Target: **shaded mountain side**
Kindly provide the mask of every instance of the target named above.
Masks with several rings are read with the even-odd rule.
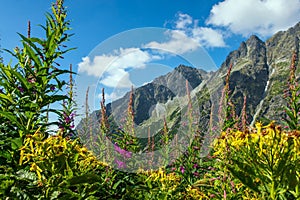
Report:
[[[186,95],[186,81],[188,81],[188,85],[190,90],[192,90],[200,84],[205,79],[210,75],[202,70],[182,65],[180,65],[172,71],[163,76],[158,77],[150,83],[134,89],[134,97],[133,108],[135,113],[134,116],[134,122],[138,125],[151,117],[152,112],[156,107],[157,104],[164,104],[168,101],[172,101],[174,97],[178,96],[182,96]],[[112,102],[112,103],[107,104],[107,115],[113,115],[115,120],[119,122],[125,119],[130,95],[130,91],[121,98]],[[94,111],[92,115],[100,119],[100,111]]]
[[[178,66],[171,72],[163,76],[158,77],[151,82],[134,90],[134,101],[133,106],[135,113],[134,121],[138,125],[154,123],[156,115],[163,115],[168,119],[176,121],[182,112],[178,111],[179,106],[181,108],[187,107],[187,100],[177,100],[186,95],[186,81],[187,79],[189,89],[197,100],[194,103],[194,108],[197,108],[200,114],[199,123],[201,128],[207,129],[209,122],[211,113],[217,115],[218,106],[224,84],[227,71],[230,65],[233,64],[230,80],[230,92],[232,96],[232,100],[236,107],[236,114],[240,115],[243,105],[244,95],[247,99],[247,120],[249,124],[257,120],[265,120],[272,119],[277,120],[280,124],[283,114],[283,107],[286,103],[283,97],[283,92],[286,87],[289,71],[290,62],[293,50],[299,53],[300,23],[285,31],[279,32],[265,42],[253,35],[246,41],[241,43],[240,47],[236,50],[230,53],[217,71],[208,73],[202,70],[182,65]],[[107,113],[117,121],[121,121],[126,117],[126,113],[129,100],[129,92],[124,97],[113,102],[107,105]],[[94,111],[91,116],[97,119],[100,119],[100,111]],[[298,65],[297,76],[299,80],[300,68]],[[170,108],[169,111],[163,110],[164,106]],[[176,105],[175,101],[180,102],[180,106]],[[210,110],[213,106],[214,110]]]

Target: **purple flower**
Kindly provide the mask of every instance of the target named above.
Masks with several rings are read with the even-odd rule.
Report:
[[[197,172],[193,172],[193,175],[196,177],[200,176],[199,175],[199,173]]]
[[[70,117],[66,117],[65,120],[66,123],[68,124],[72,121]]]
[[[20,92],[23,93],[24,91],[24,89],[20,86],[17,87]]]
[[[70,117],[73,118],[75,117],[76,113],[74,112],[70,114]]]
[[[185,170],[183,166],[180,166],[180,170],[182,174],[184,174]]]
[[[193,165],[193,168],[198,168],[198,164],[197,163]]]
[[[50,88],[51,91],[54,91],[55,90],[55,86],[52,85]]]
[[[30,83],[35,83],[35,79],[34,78],[30,78],[26,80]]]
[[[115,144],[114,146],[115,150],[126,158],[131,158],[132,154],[132,152],[128,151],[125,150],[120,148],[120,147]]]
[[[74,122],[71,126],[70,124],[70,128],[73,129],[75,128]]]
[[[123,162],[119,160],[115,159],[116,164],[117,162],[118,168],[126,168],[126,166],[125,162]]]

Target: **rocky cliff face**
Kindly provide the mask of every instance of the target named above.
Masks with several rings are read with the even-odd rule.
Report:
[[[286,103],[283,97],[283,91],[286,87],[289,71],[290,60],[293,50],[299,54],[300,22],[293,27],[286,31],[279,32],[265,42],[253,35],[246,41],[241,43],[240,47],[228,55],[226,59],[217,71],[213,73],[208,73],[201,70],[181,65],[171,72],[163,76],[157,78],[152,82],[139,88],[135,88],[134,95],[135,124],[141,124],[152,119],[152,111],[158,108],[158,105],[169,105],[175,98],[186,95],[186,89],[185,82],[188,81],[190,90],[193,90],[197,98],[197,106],[202,116],[200,118],[200,127],[207,127],[212,105],[217,108],[218,104],[215,101],[219,100],[221,91],[225,83],[225,76],[231,63],[233,66],[230,81],[230,89],[232,96],[232,100],[236,106],[236,113],[239,115],[242,109],[244,96],[247,96],[247,109],[248,123],[252,123],[256,120],[265,120],[272,119],[277,120],[280,124],[283,113],[283,107]],[[124,97],[106,106],[109,114],[122,118],[120,114],[126,112],[129,99],[129,92]],[[95,111],[93,115],[99,117],[99,112]],[[297,75],[299,79],[300,70],[298,65]],[[174,115],[174,112],[164,113],[167,115]],[[171,118],[173,116],[165,116]]]

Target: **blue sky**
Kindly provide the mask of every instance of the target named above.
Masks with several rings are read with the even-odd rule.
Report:
[[[264,40],[280,30],[285,30],[300,21],[300,0],[188,0],[150,0],[64,0],[68,10],[68,17],[71,21],[72,32],[75,34],[67,45],[71,47],[77,47],[77,50],[70,52],[61,63],[63,67],[68,68],[69,64],[73,64],[75,71],[79,72],[77,79],[78,93],[79,99],[83,100],[87,86],[91,86],[91,109],[97,108],[99,88],[105,87],[108,101],[121,96],[132,85],[137,87],[150,81],[157,75],[166,73],[181,63],[188,64],[208,70],[216,70],[225,59],[229,52],[238,48],[241,42],[247,39],[250,35],[255,34]],[[36,25],[45,23],[44,12],[50,12],[51,1],[41,0],[11,0],[7,1],[1,0],[0,15],[0,43],[2,48],[11,49],[20,45],[20,39],[16,33],[18,32],[26,35],[28,19],[32,25],[32,36],[43,37],[43,31]],[[11,59],[8,54],[4,53],[2,55],[6,64]]]

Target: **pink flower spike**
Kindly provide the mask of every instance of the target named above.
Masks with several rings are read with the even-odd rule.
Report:
[[[184,174],[185,170],[183,166],[180,166],[180,170],[182,174]]]

